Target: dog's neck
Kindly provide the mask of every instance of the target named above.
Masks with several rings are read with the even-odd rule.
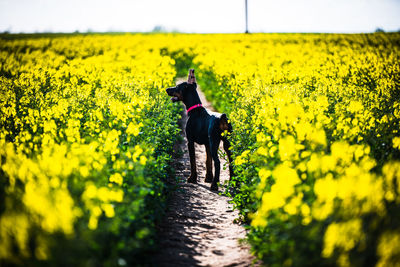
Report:
[[[197,90],[193,90],[195,91],[188,97],[184,103],[187,110],[194,106],[199,104],[201,105],[202,103],[199,96],[197,92]]]
[[[202,107],[202,104],[197,104],[193,106],[191,106],[191,107],[187,109],[187,113],[189,116],[189,112],[197,108]]]

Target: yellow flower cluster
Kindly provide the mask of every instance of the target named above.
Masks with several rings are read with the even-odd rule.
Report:
[[[399,177],[400,117],[399,81],[400,65],[399,34],[342,35],[254,34],[240,35],[192,36],[188,38],[193,41],[191,53],[198,68],[198,80],[206,79],[214,81],[211,89],[209,80],[204,90],[217,108],[228,113],[234,128],[232,142],[239,182],[242,186],[242,194],[236,195],[236,203],[240,209],[247,210],[254,206],[253,201],[259,201],[252,217],[252,227],[268,228],[269,223],[278,220],[283,224],[297,216],[305,227],[311,223],[325,222],[330,225],[326,228],[322,258],[338,255],[338,265],[349,265],[349,254],[356,246],[360,253],[365,250],[366,229],[362,227],[364,217],[373,216],[375,221],[386,221],[391,203],[400,203],[398,182]],[[386,264],[399,255],[395,245],[396,238],[389,238],[387,233],[382,233],[381,240],[388,240],[386,244],[380,245],[377,253],[380,265]],[[257,175],[254,179],[250,175]]]
[[[0,164],[2,201],[0,215],[0,259],[19,264],[23,258],[45,259],[49,257],[46,236],[60,232],[72,238],[77,220],[83,220],[89,229],[96,229],[102,215],[109,218],[114,217],[117,203],[122,203],[125,197],[124,183],[135,180],[139,189],[144,186],[143,167],[151,161],[151,155],[156,144],[140,144],[146,138],[141,135],[146,125],[153,123],[148,113],[167,104],[171,105],[167,99],[161,101],[157,94],[164,96],[164,88],[173,83],[175,72],[173,65],[174,61],[153,49],[155,40],[142,36],[82,36],[78,36],[25,39],[18,39],[0,42]],[[35,243],[33,254],[29,245]],[[153,40],[146,44],[146,39]]]
[[[71,235],[77,220],[84,220],[90,229],[99,228],[101,217],[116,217],[118,204],[127,197],[124,184],[139,184],[129,192],[140,197],[153,191],[143,187],[149,183],[140,171],[149,163],[157,145],[169,140],[165,137],[178,132],[167,122],[161,130],[156,127],[166,121],[163,115],[177,106],[162,104],[166,99],[163,89],[172,84],[178,68],[196,67],[197,78],[207,96],[220,111],[228,113],[234,129],[231,139],[236,175],[231,184],[241,185],[233,200],[244,215],[249,217],[261,257],[271,258],[271,265],[301,261],[295,258],[286,258],[288,253],[310,255],[322,244],[318,254],[321,260],[336,260],[338,265],[350,265],[353,259],[374,248],[379,266],[392,265],[399,256],[399,227],[390,224],[392,213],[400,202],[400,132],[400,101],[398,95],[400,64],[399,33],[350,35],[322,34],[186,35],[182,34],[147,35],[116,35],[60,36],[56,38],[17,39],[0,42],[0,129],[1,169],[5,195],[4,211],[0,216],[0,258],[13,258],[11,248],[17,246],[24,257],[30,257],[26,242],[33,225],[48,233],[58,231]],[[39,259],[47,258],[45,236],[37,235],[35,257]],[[296,244],[300,235],[302,242],[315,242],[303,253]],[[268,248],[261,243],[272,242]]]

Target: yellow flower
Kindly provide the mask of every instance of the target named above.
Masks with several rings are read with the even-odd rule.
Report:
[[[131,122],[130,122],[126,131],[127,134],[131,134],[135,136],[139,135],[140,131],[140,128],[144,126],[143,125],[142,123],[136,124],[135,124]]]
[[[257,150],[257,153],[263,156],[268,156],[268,149],[266,149],[266,148],[262,146],[263,147],[259,147]]]
[[[377,265],[379,267],[390,266],[394,266],[398,264],[398,262],[396,258],[400,253],[400,233],[398,232],[397,232],[388,231],[383,233],[379,240],[377,251],[379,258]]]
[[[357,101],[353,101],[355,100],[351,101],[350,102],[350,103],[348,107],[347,108],[348,111],[354,113],[355,113],[359,112],[363,110],[363,106],[361,102]]]
[[[121,174],[120,173],[116,173],[112,175],[111,175],[109,179],[110,182],[113,182],[119,185],[122,185],[123,183],[123,178]]]
[[[293,136],[288,135],[288,136],[285,137],[279,140],[279,154],[282,161],[288,160],[292,158],[297,152],[296,147],[295,140]]]
[[[396,148],[400,150],[400,137],[397,137],[393,138],[393,147]]]
[[[115,216],[115,213],[114,208],[112,204],[102,204],[101,207],[107,217],[111,218]]]
[[[140,160],[139,161],[141,165],[146,165],[147,160],[146,156],[142,156],[144,155],[140,156]]]
[[[357,243],[363,240],[362,223],[361,219],[357,218],[346,222],[338,223],[331,223],[328,227],[325,233],[324,238],[324,247],[322,253],[322,257],[330,257],[332,254],[335,247],[342,248],[345,252],[349,251],[355,247]]]
[[[262,182],[265,182],[271,175],[271,171],[267,169],[263,168],[261,168],[259,172],[259,176]]]

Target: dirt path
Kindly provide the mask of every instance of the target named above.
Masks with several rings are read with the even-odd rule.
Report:
[[[160,234],[160,253],[154,257],[154,266],[251,266],[254,259],[250,254],[248,245],[239,244],[239,240],[245,238],[245,229],[241,226],[232,222],[237,216],[237,212],[232,210],[232,204],[228,203],[229,199],[209,190],[210,184],[204,182],[205,176],[205,147],[196,144],[196,159],[198,175],[198,184],[185,183],[190,174],[190,164],[185,137],[183,132],[184,141],[178,147],[184,152],[183,157],[178,159],[175,168],[179,180],[176,191],[171,198],[165,220],[161,225]],[[226,161],[221,158],[221,183],[229,178],[229,171],[222,169]],[[203,105],[209,109],[213,110],[202,93],[198,88]],[[182,118],[182,127],[186,124],[187,117],[185,112]]]

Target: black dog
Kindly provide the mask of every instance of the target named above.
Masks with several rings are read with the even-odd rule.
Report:
[[[218,190],[218,186],[220,173],[220,161],[218,157],[218,150],[220,142],[222,139],[224,149],[228,155],[230,176],[231,178],[233,175],[231,153],[229,149],[230,145],[226,137],[221,135],[225,131],[232,132],[231,124],[228,121],[226,114],[222,114],[209,111],[203,107],[199,96],[196,89],[197,85],[194,75],[194,71],[192,68],[189,72],[189,77],[188,82],[184,82],[174,87],[166,89],[167,95],[172,96],[171,100],[175,102],[178,101],[182,101],[185,105],[187,110],[188,118],[186,126],[186,134],[188,142],[188,146],[191,168],[191,174],[187,181],[191,183],[197,183],[197,175],[194,142],[205,145],[207,155],[206,162],[206,175],[205,182],[212,183],[210,190]],[[214,160],[215,174],[213,179],[212,170],[212,160]]]

